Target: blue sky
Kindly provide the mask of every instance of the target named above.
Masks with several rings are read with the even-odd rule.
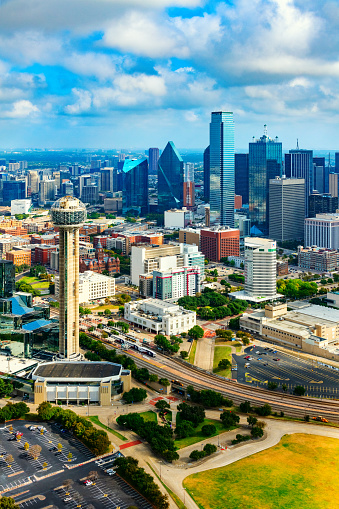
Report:
[[[339,116],[339,2],[335,0],[235,0],[227,2],[196,0],[4,0],[0,3],[0,148],[23,147],[52,147],[147,148],[154,145],[163,148],[168,140],[173,140],[178,147],[203,148],[208,144],[210,112],[216,110],[234,111],[237,149],[245,149],[253,136],[260,137],[266,122],[270,136],[278,136],[285,150],[295,147],[297,137],[301,148],[339,150],[338,130]]]

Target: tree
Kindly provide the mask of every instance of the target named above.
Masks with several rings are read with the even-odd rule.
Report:
[[[154,374],[150,374],[149,378],[150,382],[158,382],[158,375]]]
[[[0,398],[10,396],[13,390],[13,386],[11,382],[8,380],[7,380],[0,378]]]
[[[282,384],[282,389],[285,393],[286,392],[288,388],[286,384]]]
[[[206,455],[210,455],[216,452],[218,447],[213,444],[209,444],[209,443],[204,446],[203,451],[204,451]]]
[[[48,464],[49,463],[45,462],[43,464],[43,469],[45,470],[47,468]]]
[[[268,382],[268,385],[267,386],[269,390],[276,390],[278,386],[279,385],[275,382]]]
[[[186,359],[188,356],[189,355],[188,352],[183,350],[184,351],[180,351],[180,355],[182,359]]]
[[[240,321],[239,317],[237,318],[231,318],[229,321],[229,325],[230,329],[234,330],[238,330],[240,326]]]
[[[239,423],[240,419],[240,417],[233,411],[224,411],[221,415],[220,413],[220,418],[225,428],[231,429],[230,428],[235,426]]]
[[[160,380],[159,378],[159,383],[165,387],[168,387],[170,385],[170,381],[166,378],[161,378]]]
[[[194,427],[192,423],[192,422],[184,420],[183,420],[176,426],[175,433],[178,439],[186,438],[186,437],[195,435],[194,434]]]
[[[204,436],[211,436],[216,434],[217,430],[215,425],[211,424],[207,424],[202,427],[201,431]]]
[[[189,330],[188,332],[189,336],[197,340],[198,339],[203,337],[204,335],[204,331],[201,326],[196,325],[190,329]]]
[[[129,391],[124,393],[123,396],[124,401],[129,404],[131,403],[144,401],[143,400],[147,397],[147,393],[145,389],[139,388],[133,388]]]
[[[8,466],[9,466],[13,463],[14,459],[12,455],[10,454],[6,455],[6,456],[5,460]]]
[[[70,488],[73,484],[75,482],[71,479],[68,479],[64,480],[63,484],[66,488]]]
[[[30,447],[28,442],[25,442],[24,446],[24,450],[27,451],[29,450],[29,446]]]
[[[50,402],[45,401],[39,405],[37,412],[41,420],[46,421],[48,421],[52,419],[55,411]]]
[[[248,424],[252,427],[255,426],[258,420],[255,416],[248,416],[247,419]]]
[[[161,411],[163,411],[170,408],[170,406],[168,402],[164,400],[160,400],[155,403],[155,407]]]
[[[261,416],[267,416],[271,415],[272,411],[272,410],[271,406],[267,403],[264,404],[264,405],[260,407],[256,407],[255,410],[256,413]]]
[[[37,445],[33,445],[29,450],[29,454],[31,455],[34,460],[37,460],[39,457],[42,449],[41,446]]]
[[[97,471],[90,471],[88,475],[89,478],[94,481],[98,479],[99,475]]]
[[[1,497],[0,502],[0,509],[20,509],[20,507],[19,505],[15,503],[14,499],[11,497]]]
[[[232,364],[229,359],[222,359],[218,364],[218,369],[222,370],[226,370],[231,368],[232,366]]]
[[[205,412],[202,407],[195,406],[191,406],[186,403],[182,403],[177,406],[177,409],[179,413],[178,415],[181,421],[185,420],[190,422],[194,425],[192,426],[197,427],[199,423],[203,422],[205,418]]]
[[[109,309],[105,309],[104,313],[106,316],[110,316],[111,314],[111,310]]]
[[[245,402],[241,402],[239,406],[240,411],[244,413],[250,413],[252,409],[251,410],[251,405],[249,401],[243,401]]]
[[[193,460],[194,461],[196,461],[205,457],[206,456],[206,452],[205,451],[201,451],[195,450],[190,453],[189,458]]]
[[[299,385],[300,386],[295,386],[293,393],[296,394],[294,395],[303,396],[304,395],[306,391],[304,387]]]
[[[253,438],[260,438],[262,437],[264,433],[263,429],[257,426],[254,426],[251,431],[251,434]]]
[[[58,443],[57,446],[58,451],[61,452],[62,448],[63,448],[62,444]]]
[[[69,452],[67,456],[68,461],[72,461],[71,460],[73,456],[71,452]]]

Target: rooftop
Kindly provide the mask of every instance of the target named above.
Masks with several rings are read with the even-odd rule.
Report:
[[[122,369],[121,365],[107,362],[91,362],[81,361],[75,362],[61,361],[59,362],[50,362],[39,365],[34,371],[33,374],[34,378],[38,377],[45,378],[68,378],[72,379],[77,378],[86,379],[84,380],[106,378],[119,375]]]

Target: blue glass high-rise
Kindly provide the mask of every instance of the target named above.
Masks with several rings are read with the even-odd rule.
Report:
[[[131,210],[136,211],[140,214],[145,215],[148,211],[148,162],[146,158],[133,160],[125,160],[122,171],[122,204],[123,214]]]
[[[204,198],[205,202],[209,203],[210,199],[210,146],[208,146],[205,150],[203,155],[203,159],[204,181]]]
[[[234,227],[234,199],[235,189],[234,166],[234,127],[233,112],[211,112],[210,135],[210,213],[211,223]]]
[[[3,181],[3,203],[8,206],[12,200],[22,199],[26,199],[26,185],[25,181]]]
[[[183,207],[183,195],[184,173],[184,163],[182,158],[177,149],[172,141],[167,143],[167,144],[158,161],[158,208],[160,213],[170,209]]]
[[[268,212],[269,214],[268,206],[269,180],[281,175],[282,157],[282,144],[277,138],[273,139],[269,138],[265,130],[265,134],[259,139],[255,140],[249,144],[249,215],[252,225],[257,227],[264,235],[268,233]]]

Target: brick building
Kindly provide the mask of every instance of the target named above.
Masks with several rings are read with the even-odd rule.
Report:
[[[208,260],[219,262],[222,258],[230,256],[239,256],[240,252],[240,231],[237,229],[227,228],[229,229],[217,228],[211,229],[202,229],[200,233],[200,250]]]
[[[79,272],[83,273],[88,270],[97,273],[101,273],[105,270],[107,270],[109,275],[115,274],[120,272],[120,261],[118,257],[110,257],[105,254],[101,244],[99,243],[96,248],[95,253],[95,258],[81,258],[79,261]]]
[[[6,260],[13,261],[14,265],[19,266],[24,264],[31,265],[31,251],[17,250],[13,251],[10,251],[6,253]]]
[[[34,250],[34,255],[32,255],[32,263],[39,264],[37,265],[49,266],[50,264],[51,252],[53,252],[57,249],[55,245],[46,245],[42,244],[44,245],[37,245]]]

